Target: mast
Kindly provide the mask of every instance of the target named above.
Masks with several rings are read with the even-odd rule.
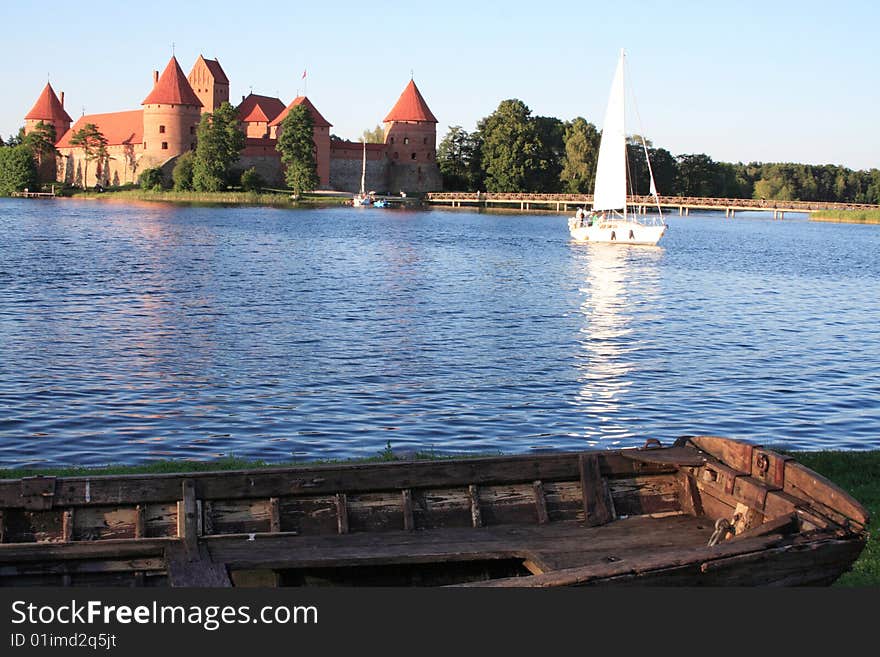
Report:
[[[362,168],[361,187],[360,192],[361,196],[365,196],[365,182],[366,160],[366,142],[364,139],[363,146],[363,157]]]

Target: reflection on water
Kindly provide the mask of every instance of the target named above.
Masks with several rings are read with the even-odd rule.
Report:
[[[578,405],[585,416],[584,436],[593,447],[603,439],[614,446],[632,435],[634,427],[626,420],[627,414],[620,412],[631,400],[626,392],[635,383],[630,375],[634,367],[633,355],[641,338],[634,327],[635,314],[656,304],[658,295],[658,266],[662,251],[660,247],[619,247],[613,244],[572,245],[579,252],[575,261],[578,265],[574,274],[585,282],[578,290],[583,296],[581,307],[584,323],[580,331],[578,368],[582,385],[578,394]]]
[[[257,208],[206,208],[63,201],[1,200],[0,205],[0,465],[137,462],[166,457],[208,459],[228,454],[271,461],[375,455],[390,441],[395,449],[443,452],[516,452],[643,444],[647,436],[669,441],[684,433],[713,433],[791,447],[855,449],[880,446],[880,260],[880,231],[877,227],[705,216],[670,218],[671,228],[660,248],[572,244],[563,217],[432,211],[412,212],[341,208],[297,211]]]

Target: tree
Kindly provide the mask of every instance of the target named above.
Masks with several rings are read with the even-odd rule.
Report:
[[[281,123],[276,148],[281,155],[281,160],[285,167],[285,181],[297,197],[305,191],[315,189],[319,183],[316,160],[314,137],[314,122],[311,114],[304,105],[294,106]]]
[[[194,155],[192,150],[179,156],[175,165],[172,171],[173,187],[175,191],[192,191],[193,187],[193,165]]]
[[[264,180],[255,167],[251,167],[242,172],[241,178],[241,186],[244,191],[251,191],[255,192],[260,190],[264,185]]]
[[[94,123],[87,123],[80,129],[73,134],[70,141],[70,145],[82,148],[85,165],[83,169],[82,186],[84,190],[88,184],[88,170],[89,162],[97,160],[102,161],[108,158],[107,140]]]
[[[573,193],[590,193],[594,187],[596,165],[600,140],[600,133],[594,125],[580,116],[566,125],[564,135],[564,144],[565,154],[563,159],[560,177],[567,191]]]
[[[143,171],[138,178],[138,184],[142,189],[156,191],[161,191],[164,187],[164,176],[161,168],[155,167],[157,168],[150,168]]]
[[[361,141],[367,143],[377,143],[379,144],[384,143],[385,139],[384,129],[379,124],[372,130],[364,130],[362,134]]]
[[[229,183],[230,171],[239,158],[245,143],[245,137],[240,128],[236,110],[225,100],[215,112],[203,114],[197,130],[197,145],[193,162],[193,188],[197,191],[218,191]]]
[[[541,146],[534,123],[531,120],[531,110],[519,99],[509,99],[501,102],[495,112],[478,122],[478,129],[482,138],[482,169],[485,175],[485,183],[487,191],[498,192],[528,191],[529,176]]]
[[[560,179],[565,151],[565,124],[557,118],[539,116],[532,119],[538,138],[538,148],[531,167],[527,177],[527,187],[528,191],[551,193],[559,191],[561,187]]]
[[[37,164],[38,170],[42,170],[44,164],[49,158],[53,158],[57,153],[55,146],[57,139],[56,130],[54,124],[47,124],[40,120],[31,132],[26,135],[23,142],[31,151]]]
[[[35,187],[38,183],[36,163],[29,147],[22,145],[0,148],[0,196],[7,196],[15,192]]]
[[[718,188],[718,176],[717,165],[708,155],[702,154],[678,155],[678,175],[676,181],[676,193],[681,196],[690,197],[708,197],[717,196]]]
[[[437,161],[443,181],[443,188],[450,190],[472,191],[470,170],[469,166],[471,157],[471,136],[460,126],[456,125],[451,127],[438,146],[437,155]]]

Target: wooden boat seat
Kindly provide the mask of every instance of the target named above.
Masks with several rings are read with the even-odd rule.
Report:
[[[429,564],[502,560],[519,560],[531,575],[569,567],[611,562],[654,550],[705,546],[713,528],[709,521],[684,514],[662,514],[626,518],[601,526],[591,527],[579,522],[559,522],[542,525],[502,525],[476,528],[455,528],[324,536],[300,536],[289,534],[265,534],[204,537],[204,544],[212,562],[226,564],[230,571],[262,569],[327,569],[410,564]]]

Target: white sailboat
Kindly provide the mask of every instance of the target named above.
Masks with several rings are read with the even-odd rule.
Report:
[[[356,207],[372,206],[373,200],[372,195],[366,194],[365,189],[366,159],[366,141],[364,141],[363,146],[362,174],[361,178],[360,193],[354,196],[351,204]]]
[[[625,53],[622,49],[612,84],[604,121],[597,164],[592,213],[580,212],[568,221],[571,236],[574,240],[622,244],[656,245],[666,231],[649,160],[648,165],[651,195],[658,201],[656,216],[638,215],[634,208],[628,213],[627,206],[627,182],[624,74]],[[646,159],[648,154],[646,142],[642,139]]]

